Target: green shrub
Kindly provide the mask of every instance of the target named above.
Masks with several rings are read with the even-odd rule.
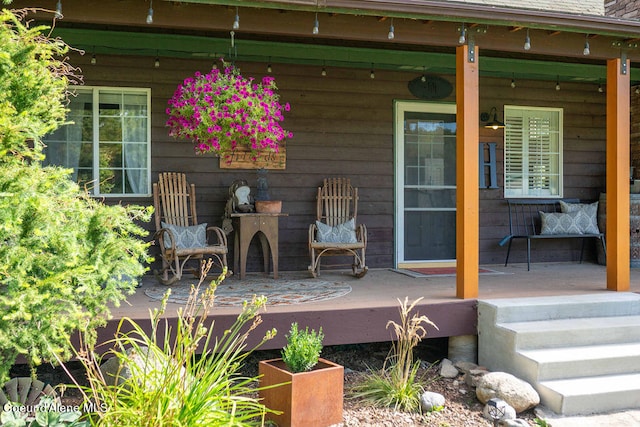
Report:
[[[298,325],[295,321],[291,326],[287,339],[287,344],[283,349],[281,353],[284,362],[292,373],[310,371],[318,362],[319,356],[322,350],[322,343],[324,336],[321,327],[317,333],[313,330],[309,331],[308,327],[303,331],[298,329]]]
[[[110,314],[109,305],[115,305],[135,291],[136,278],[145,273],[145,264],[150,261],[148,246],[141,238],[148,234],[138,223],[150,220],[152,209],[133,206],[107,206],[87,196],[70,178],[70,171],[52,167],[42,168],[38,160],[42,158],[42,136],[64,123],[66,91],[69,80],[73,75],[71,67],[58,57],[67,51],[67,46],[60,40],[49,38],[41,33],[46,27],[30,28],[19,20],[27,18],[24,11],[16,15],[3,9],[0,13],[0,383],[7,381],[8,371],[20,354],[32,365],[66,358],[71,355],[70,336],[75,330],[86,330],[90,338],[97,327],[105,324]]]
[[[93,425],[138,427],[173,426],[246,426],[263,424],[267,408],[257,400],[256,391],[257,378],[243,377],[239,371],[245,359],[265,341],[275,336],[275,329],[268,331],[257,347],[247,350],[246,339],[262,321],[257,312],[265,306],[266,298],[261,296],[246,304],[233,325],[218,340],[213,337],[214,322],[207,319],[214,304],[216,285],[224,279],[226,270],[198,296],[202,282],[211,265],[210,261],[204,268],[203,279],[193,288],[185,307],[179,309],[175,329],[171,330],[164,315],[169,289],[160,309],[151,312],[151,331],[147,334],[139,324],[130,319],[123,319],[113,341],[107,344],[114,349],[106,356],[113,356],[132,373],[128,379],[121,375],[122,369],[112,377],[106,376],[100,369],[101,359],[95,355],[93,347],[87,347],[79,355],[87,371],[90,386],[84,390],[87,405],[91,404],[98,411],[88,416]]]
[[[363,399],[378,407],[392,407],[397,410],[416,411],[420,409],[420,396],[424,392],[423,379],[418,377],[420,362],[413,359],[413,351],[416,346],[427,334],[425,326],[430,325],[437,329],[436,325],[425,316],[414,315],[410,317],[411,313],[422,297],[409,304],[407,297],[404,302],[400,302],[400,323],[389,321],[386,328],[393,327],[395,340],[381,370],[369,372],[363,382],[351,389],[352,397]]]

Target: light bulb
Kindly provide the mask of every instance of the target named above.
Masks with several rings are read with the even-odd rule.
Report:
[[[321,76],[325,77],[326,75],[327,77],[327,72],[325,67],[323,66],[322,70],[321,71]]]
[[[529,34],[529,29],[527,29],[527,33],[525,38],[524,49],[525,50],[527,51],[531,49],[531,40]]]
[[[421,80],[423,83],[426,82],[427,78],[426,80],[426,75],[423,74],[421,77]]]
[[[319,32],[319,23],[317,14],[316,12],[314,24],[312,31],[312,34],[315,35],[317,35]]]
[[[272,68],[271,64],[268,64],[267,69],[267,73],[271,73],[272,72]]]
[[[146,18],[146,23],[148,24],[152,24],[153,22],[153,12],[154,14],[152,7],[150,7],[148,11],[148,14]]]
[[[160,61],[158,57],[156,57],[154,62],[154,66],[155,68],[159,68],[160,66]]]
[[[97,61],[95,53],[92,56],[90,61],[91,65],[96,65]]]
[[[391,23],[389,28],[388,37],[389,40],[393,40],[395,38],[395,34],[393,22],[393,18],[391,21]]]
[[[61,0],[58,0],[56,7],[56,11],[55,15],[57,19],[61,19],[63,18],[62,9],[62,4]]]
[[[370,77],[371,79],[375,79],[375,71],[372,69],[370,73]]]
[[[514,79],[512,78],[510,86],[512,87],[510,88],[516,88],[516,83]]]
[[[599,84],[598,88],[598,92],[601,93],[605,92],[604,91],[602,84]]]
[[[466,29],[463,24],[460,31],[460,36],[458,42],[460,44],[464,44],[466,41]]]
[[[588,40],[586,40],[585,43],[583,53],[584,56],[586,56],[590,55],[590,46]]]
[[[235,30],[239,29],[240,25],[239,21],[240,21],[238,10],[238,8],[236,8],[236,13],[232,27]]]
[[[635,93],[636,94],[640,94],[640,86],[638,86],[637,88],[636,86]]]
[[[559,82],[557,82],[555,88],[556,91],[559,91],[561,88]]]

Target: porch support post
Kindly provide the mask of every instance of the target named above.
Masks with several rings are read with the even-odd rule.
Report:
[[[478,46],[461,45],[456,48],[456,119],[457,125],[456,138],[456,220],[456,297],[464,299],[478,297],[479,265],[479,173],[478,152],[479,130],[478,120],[479,114],[479,81]],[[474,50],[470,55],[470,49]]]
[[[630,214],[629,210],[630,200],[629,168],[630,160],[630,64],[626,57],[607,60],[606,127],[607,131],[606,152],[606,225],[607,253],[606,257],[607,281],[607,289],[614,291],[628,291],[630,286]]]

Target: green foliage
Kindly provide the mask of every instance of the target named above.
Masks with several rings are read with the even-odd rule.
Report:
[[[135,279],[146,271],[143,263],[149,260],[147,250],[149,245],[140,238],[148,233],[135,223],[139,220],[149,221],[152,209],[133,206],[108,206],[83,194],[69,178],[67,171],[56,168],[43,168],[37,165],[26,166],[10,163],[0,163],[0,273],[0,381],[6,381],[8,370],[19,354],[24,355],[33,365],[70,356],[69,336],[76,330],[92,330],[105,324],[109,314],[108,304],[116,305],[135,290]]]
[[[545,427],[550,427],[550,425],[546,420],[538,418],[536,418],[534,419],[534,423],[536,426]]]
[[[90,401],[99,412],[90,415],[92,425],[137,427],[174,426],[245,426],[264,424],[264,417],[268,409],[255,397],[257,378],[243,377],[239,371],[243,363],[250,353],[276,334],[275,330],[268,331],[256,347],[247,350],[246,339],[262,321],[257,312],[265,306],[266,298],[260,297],[245,303],[243,310],[234,323],[218,340],[213,337],[214,323],[207,318],[214,304],[216,287],[226,276],[226,268],[218,278],[198,296],[202,281],[193,288],[186,306],[179,309],[175,329],[171,329],[164,316],[169,289],[160,310],[156,309],[151,314],[151,331],[147,334],[141,326],[131,319],[123,319],[113,341],[107,344],[113,347],[111,355],[117,357],[121,368],[113,377],[100,371],[101,360],[95,355],[93,346],[87,346],[79,355],[87,370],[90,386],[84,390],[87,405]],[[120,376],[124,365],[131,373],[131,377]],[[209,262],[202,270],[206,273],[213,263]]]
[[[78,421],[81,416],[81,412],[74,410],[66,410],[72,408],[62,408],[55,398],[50,396],[42,396],[35,408],[35,415],[31,415],[27,413],[19,411],[21,404],[8,404],[4,409],[0,417],[0,421],[3,427],[88,427],[89,424],[85,421]]]
[[[49,28],[44,26],[31,27],[27,24],[26,11],[11,11],[4,9],[0,12],[0,157],[2,161],[19,161],[23,159],[37,159],[41,157],[42,145],[40,138],[65,122],[67,91],[69,82],[79,79],[74,74],[74,69],[64,61],[64,56],[69,48],[62,40],[49,38],[42,33]]]
[[[404,302],[400,302],[400,323],[389,321],[386,328],[393,327],[396,339],[382,369],[370,372],[362,383],[352,388],[353,397],[365,399],[375,406],[384,407],[392,407],[396,410],[417,411],[420,407],[420,396],[424,392],[423,379],[418,377],[420,361],[414,362],[413,351],[416,346],[427,334],[425,325],[437,326],[426,317],[415,314],[410,318],[410,314],[421,299],[419,298],[412,303],[408,304],[408,298],[405,298]]]
[[[281,353],[283,361],[291,372],[295,373],[309,371],[317,364],[322,348],[322,343],[324,336],[321,327],[317,333],[313,330],[310,331],[308,327],[303,331],[298,329],[298,325],[295,321],[291,326],[287,339],[287,344],[283,349]]]

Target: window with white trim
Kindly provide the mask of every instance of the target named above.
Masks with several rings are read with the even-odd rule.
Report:
[[[552,108],[504,105],[505,122],[504,141],[504,198],[563,197],[563,161],[562,157],[563,145],[563,110],[559,108]]]
[[[138,88],[92,87],[78,87],[73,89],[74,95],[70,97],[69,112],[67,119],[70,123],[61,127],[44,138],[45,148],[45,164],[58,165],[73,169],[73,179],[95,196],[146,196],[150,194],[150,89]]]

